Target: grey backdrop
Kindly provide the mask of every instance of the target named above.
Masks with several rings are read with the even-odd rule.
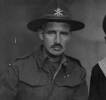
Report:
[[[30,52],[40,44],[40,40],[37,38],[37,34],[27,29],[26,24],[32,19],[36,18],[47,5],[48,3],[54,1],[52,0],[0,0],[0,73],[4,71],[7,67],[8,64],[12,62],[15,58],[16,57],[23,56]],[[61,0],[59,1],[61,4],[65,4],[65,5],[69,10],[72,16],[70,16],[74,19],[80,20],[80,21],[84,22],[86,26],[85,29],[79,31],[73,32],[70,42],[68,46],[67,54],[77,58],[81,61],[82,65],[86,68],[87,72],[87,76],[88,86],[89,84],[91,68],[97,63],[97,61],[102,59],[106,54],[106,48],[104,40],[104,33],[102,29],[102,22],[103,18],[106,13],[106,0]]]

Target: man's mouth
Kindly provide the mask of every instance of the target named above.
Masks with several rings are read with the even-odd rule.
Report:
[[[52,48],[56,51],[60,51],[62,48],[59,46],[55,46]]]

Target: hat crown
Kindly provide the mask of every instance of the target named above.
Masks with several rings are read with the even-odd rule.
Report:
[[[64,22],[69,24],[70,26],[71,31],[72,31],[78,30],[84,28],[84,23],[81,22],[76,20],[73,20],[72,17],[70,10],[69,8],[68,10],[68,7],[62,3],[61,2],[60,0],[50,0],[53,2],[51,2],[47,5],[46,5],[45,9],[42,9],[42,12],[39,14],[40,16],[34,20],[32,20],[32,21],[27,24],[29,25],[27,25],[30,30],[37,31],[37,30],[42,28],[42,25],[46,24],[44,23],[53,22]]]
[[[55,8],[48,9],[48,11],[46,11],[46,12],[43,16],[43,17],[48,18],[54,18],[61,19],[61,18],[65,19],[69,18],[67,19],[71,19],[71,14],[65,9],[60,8],[62,7],[59,7]]]
[[[47,4],[49,5],[46,5],[44,12],[42,14],[43,16],[47,16],[50,17],[48,16],[55,18],[53,17],[59,18],[63,17],[61,18],[65,17],[63,18],[67,17],[65,16],[70,17],[71,15],[71,14],[68,7],[64,4],[63,4],[61,0],[50,0],[52,1]]]

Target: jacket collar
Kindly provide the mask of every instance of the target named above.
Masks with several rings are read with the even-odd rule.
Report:
[[[38,67],[42,68],[44,65],[47,59],[48,60],[50,58],[46,52],[45,54],[45,49],[43,45],[41,45],[39,49],[37,51],[35,55],[37,54],[36,59],[37,62],[39,66]],[[65,54],[63,53],[60,58],[61,58],[61,59],[60,63],[64,63],[66,65],[67,60]]]
[[[62,66],[61,66],[55,79],[55,81],[58,86],[74,86],[78,85],[85,80],[85,74],[86,76],[85,70],[81,67],[79,66],[77,62],[75,63],[76,62],[72,59],[69,59],[68,57],[64,55],[61,62]],[[36,55],[35,52],[33,52],[34,56],[33,54],[34,59],[31,59],[32,57],[30,59],[26,59],[28,60],[24,63],[25,68],[24,66],[22,70],[20,68],[20,73],[19,75],[20,79],[19,77],[20,81],[21,81],[30,85],[45,85],[49,83],[49,81],[47,75],[45,73],[41,73],[41,71],[38,71],[38,67],[41,67],[39,68],[43,67],[44,58],[42,56],[44,55],[38,54],[41,52],[42,53],[39,49],[37,53],[36,51]],[[35,65],[33,65],[35,61],[36,61]],[[60,69],[64,69],[65,70],[60,70]],[[39,58],[36,58],[37,57]]]

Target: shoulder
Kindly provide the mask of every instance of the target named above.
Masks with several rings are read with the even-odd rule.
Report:
[[[98,75],[96,74],[100,74],[104,72],[105,70],[106,72],[106,67],[105,63],[106,63],[103,58],[102,60],[98,62],[98,63],[94,65],[92,69],[92,73]]]
[[[101,71],[102,71],[102,66],[103,68],[105,64],[106,67],[106,58],[103,59],[99,61],[98,62],[98,63],[93,66],[92,70],[93,72],[96,71],[94,72]]]
[[[69,56],[66,56],[68,60],[69,64],[72,64],[74,68],[84,71],[85,71],[85,69],[82,65],[79,59]]]
[[[26,68],[28,68],[26,67],[30,65],[31,67],[33,60],[34,62],[34,58],[32,54],[33,53],[26,55],[19,57],[18,57],[10,64],[10,68],[11,67],[18,70],[18,71],[23,69]]]
[[[70,63],[71,61],[72,63],[80,66],[81,68],[82,66],[80,60],[79,60],[76,58],[70,56],[66,56],[66,57]]]
[[[92,69],[92,74],[94,72],[98,72],[100,69],[100,67],[98,63],[94,65]]]
[[[15,58],[14,62],[20,62],[24,61],[29,60],[33,57],[34,57],[35,53],[33,52],[30,53],[22,56],[20,56]]]
[[[70,66],[68,67],[71,72],[72,70],[73,76],[75,76],[83,80],[84,78],[85,80],[86,75],[86,71],[84,67],[81,65],[80,60],[77,59],[73,57],[67,56],[69,63],[68,65]]]
[[[100,69],[100,65],[98,63],[94,65],[91,72],[91,78],[92,82],[94,80],[99,80],[104,77],[104,74],[101,68]]]

